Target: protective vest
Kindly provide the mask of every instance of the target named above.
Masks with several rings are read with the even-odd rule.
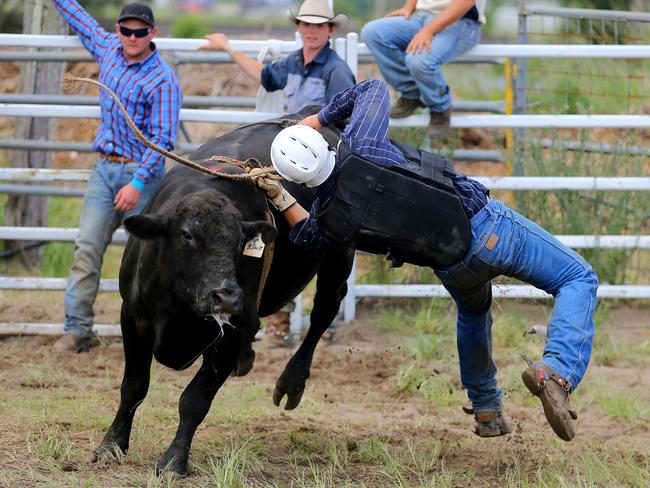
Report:
[[[356,154],[341,142],[338,148],[338,174],[334,192],[329,200],[321,205],[317,201],[316,214],[319,231],[328,241],[375,254],[384,254],[394,267],[400,267],[404,262],[435,268],[453,264],[461,260],[468,250],[471,240],[471,230],[468,218],[456,193],[450,176],[454,174],[451,162],[439,156],[402,145],[396,144],[408,160],[408,165],[383,167]]]

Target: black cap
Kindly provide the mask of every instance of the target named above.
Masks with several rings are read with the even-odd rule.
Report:
[[[136,2],[125,5],[122,9],[119,16],[118,21],[119,22],[126,19],[138,19],[143,21],[153,27],[155,24],[153,13],[150,7],[141,3]]]

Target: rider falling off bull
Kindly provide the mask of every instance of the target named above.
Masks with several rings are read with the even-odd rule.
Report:
[[[258,176],[257,183],[291,226],[290,240],[316,255],[333,246],[349,246],[375,253],[386,254],[395,266],[404,262],[431,267],[457,305],[457,343],[462,381],[472,405],[477,436],[490,437],[508,434],[511,428],[503,412],[503,394],[497,384],[495,364],[492,358],[491,280],[500,275],[510,276],[531,284],[554,296],[554,307],[549,320],[547,341],[540,362],[530,362],[521,375],[526,387],[541,400],[546,418],[556,434],[566,442],[574,438],[577,415],[570,405],[569,396],[583,378],[591,355],[598,279],[590,264],[544,229],[493,198],[482,184],[453,170],[450,162],[432,154],[394,143],[388,137],[389,97],[385,82],[369,79],[341,92],[319,112],[280,132],[273,141],[271,155],[273,166],[284,179],[315,188],[317,199],[309,210],[304,208],[275,180]],[[335,151],[331,149],[319,132],[323,127],[350,118]]]

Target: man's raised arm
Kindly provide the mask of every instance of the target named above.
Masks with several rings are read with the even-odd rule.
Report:
[[[108,41],[111,34],[104,30],[94,18],[90,16],[76,0],[52,0],[52,3],[84,45],[96,61],[99,61],[105,52]]]

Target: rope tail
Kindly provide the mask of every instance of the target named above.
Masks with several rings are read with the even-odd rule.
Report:
[[[251,179],[253,176],[247,173],[241,174],[232,174],[213,171],[190,160],[177,155],[163,148],[148,140],[146,136],[140,131],[131,118],[120,100],[117,96],[109,87],[98,81],[92,79],[77,77],[69,73],[64,76],[63,88],[67,91],[73,90],[77,82],[82,82],[96,85],[104,89],[114,100],[123,113],[127,123],[138,139],[149,148],[158,152],[166,157],[195,170],[213,176],[221,177],[232,180],[238,180]],[[210,160],[236,164],[242,167],[247,167],[246,163],[235,159],[224,156],[213,156]],[[261,167],[256,172],[255,178],[267,174],[272,177],[272,174],[276,173],[275,169],[271,167]]]

